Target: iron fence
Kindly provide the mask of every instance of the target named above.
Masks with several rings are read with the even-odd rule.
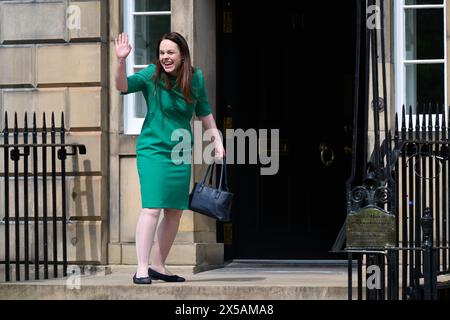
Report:
[[[423,108],[430,111],[424,114],[414,114],[411,107],[408,114],[403,110],[401,117],[401,128],[396,123],[396,132],[392,141],[393,149],[380,153],[384,159],[389,152],[392,160],[392,173],[395,183],[386,185],[391,190],[396,190],[386,203],[377,203],[378,207],[389,210],[388,203],[391,203],[392,212],[395,216],[396,226],[395,246],[381,250],[362,249],[356,250],[346,250],[349,254],[349,265],[355,256],[358,262],[357,277],[358,299],[362,299],[363,288],[366,287],[366,298],[379,300],[386,299],[438,299],[438,275],[450,274],[449,254],[450,255],[449,238],[450,224],[449,220],[450,200],[448,193],[450,189],[450,130],[446,125],[444,108],[436,106],[433,113],[431,106]],[[370,269],[373,265],[380,269],[381,285],[371,289],[369,283],[372,275]],[[352,299],[352,272],[349,268],[349,299]],[[355,188],[352,197],[354,205]],[[363,280],[363,266],[366,276]],[[352,210],[358,209],[353,206]],[[397,191],[394,186],[398,186]]]
[[[400,226],[399,242],[402,248],[411,249],[402,251],[402,260],[408,262],[402,264],[402,276],[403,290],[417,297],[420,279],[424,277],[425,285],[425,298],[436,298],[436,276],[450,273],[450,268],[448,263],[449,249],[448,237],[449,227],[448,213],[450,206],[448,194],[450,178],[449,161],[450,130],[446,127],[445,108],[436,105],[434,113],[430,104],[422,109],[427,111],[423,114],[414,114],[410,106],[408,116],[404,107],[401,117],[401,128],[396,130],[395,142],[400,152],[399,160],[396,165],[395,175],[399,188],[399,205],[398,210],[401,222]],[[423,225],[423,233],[420,232],[420,221]],[[410,250],[413,248],[423,248],[423,250]],[[407,297],[405,292],[403,298]],[[421,222],[421,215],[424,215]]]
[[[356,278],[357,300],[365,298],[370,300],[425,299],[438,299],[438,275],[450,274],[449,257],[449,226],[450,199],[448,195],[450,179],[449,157],[450,151],[450,130],[446,120],[447,110],[439,103],[416,106],[416,110],[403,108],[401,116],[396,115],[394,135],[390,132],[389,117],[391,113],[387,92],[384,0],[357,0],[355,75],[352,172],[347,184],[347,219],[331,251],[339,252],[347,240],[344,252],[348,253],[348,298],[353,300],[353,266],[356,259]],[[369,28],[367,22],[370,16],[367,8],[379,5],[380,28]],[[361,159],[357,159],[357,154],[362,154]],[[363,132],[363,136],[358,136],[359,131]],[[357,170],[362,174],[357,176]]]
[[[62,266],[62,275],[67,277],[67,232],[68,214],[66,204],[66,161],[68,156],[74,156],[87,153],[84,145],[76,144],[65,144],[66,130],[64,124],[64,113],[61,114],[61,126],[56,128],[54,112],[52,113],[50,128],[47,127],[45,112],[42,117],[42,127],[38,128],[36,112],[33,116],[33,127],[29,129],[27,112],[24,116],[23,127],[19,128],[17,112],[14,116],[14,126],[10,130],[8,122],[8,113],[4,114],[4,127],[1,133],[0,146],[0,175],[3,187],[1,209],[3,213],[0,225],[4,240],[3,253],[0,263],[4,265],[5,281],[11,281],[12,266],[15,266],[15,281],[30,280],[30,267],[34,266],[34,279],[40,279],[40,266],[43,266],[43,279],[49,279],[49,267],[53,266],[53,277],[58,277],[58,266]],[[60,182],[60,193],[58,194],[57,186]]]

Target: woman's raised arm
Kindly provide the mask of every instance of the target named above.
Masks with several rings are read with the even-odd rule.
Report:
[[[115,80],[116,89],[122,92],[128,92],[128,87],[126,69],[126,61],[127,56],[131,53],[132,47],[128,42],[128,37],[126,33],[121,33],[115,40],[115,49],[117,60],[117,67],[116,71]]]

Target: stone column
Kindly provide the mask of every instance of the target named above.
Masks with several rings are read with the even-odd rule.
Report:
[[[215,54],[216,32],[216,15],[215,2],[208,0],[172,0],[171,6],[172,14],[171,30],[181,33],[186,39],[190,48],[194,66],[202,69],[206,83],[209,101],[215,115],[216,89],[216,58]],[[169,265],[190,265],[194,267],[194,272],[203,270],[223,264],[223,244],[216,242],[216,224],[214,220],[189,211],[185,211],[181,223],[179,232],[167,261]],[[205,165],[193,165],[192,185],[201,178]],[[201,137],[196,137],[193,130],[195,143],[202,143]]]

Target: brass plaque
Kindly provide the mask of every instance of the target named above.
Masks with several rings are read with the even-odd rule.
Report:
[[[231,117],[224,117],[224,129],[231,129],[233,128],[233,124],[232,119]]]
[[[226,33],[232,33],[233,31],[233,19],[232,12],[230,11],[225,11],[223,14],[224,21],[223,22],[223,32]]]
[[[347,249],[382,249],[395,247],[396,231],[396,225],[395,216],[379,208],[373,207],[367,207],[358,212],[351,213],[347,219]]]

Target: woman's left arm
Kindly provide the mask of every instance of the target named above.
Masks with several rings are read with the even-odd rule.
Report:
[[[220,134],[218,129],[217,128],[216,123],[212,114],[203,117],[199,117],[199,118],[202,122],[203,126],[206,130],[211,130],[212,136],[213,134],[213,139],[215,150],[215,158],[217,159],[221,159],[225,156],[225,152]]]

